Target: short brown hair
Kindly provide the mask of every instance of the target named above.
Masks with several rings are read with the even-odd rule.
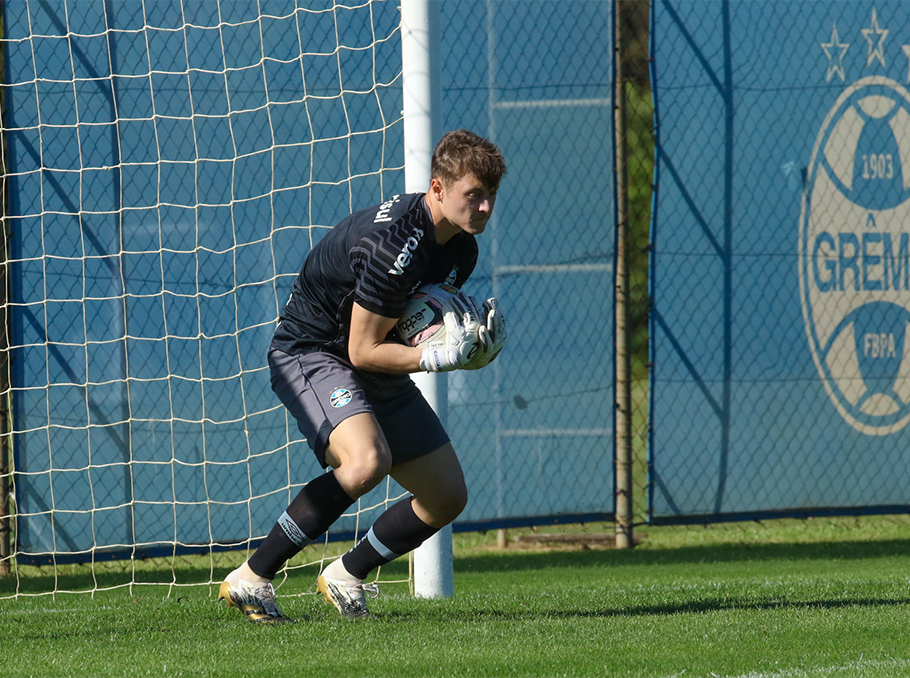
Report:
[[[500,150],[490,141],[468,130],[461,129],[445,134],[434,149],[431,165],[431,177],[440,179],[445,186],[450,186],[455,182],[469,175],[476,177],[485,187],[491,190],[498,189],[502,176],[506,173],[506,166]]]

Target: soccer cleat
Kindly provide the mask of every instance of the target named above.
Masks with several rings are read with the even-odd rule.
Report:
[[[317,579],[317,590],[322,593],[326,601],[330,603],[347,619],[362,619],[370,617],[370,613],[366,604],[365,593],[369,593],[374,599],[379,593],[378,585],[361,583],[328,578],[323,574]]]
[[[223,581],[219,590],[219,600],[225,600],[228,606],[237,608],[246,615],[249,620],[256,623],[270,624],[294,621],[283,614],[277,606],[274,597],[275,593],[271,582],[256,585],[238,578],[238,585],[234,586],[227,580]]]

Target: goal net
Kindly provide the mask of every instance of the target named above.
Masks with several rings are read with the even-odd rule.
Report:
[[[3,396],[12,402],[16,467],[15,562],[20,565],[177,555],[246,547],[268,533],[277,513],[319,469],[295,425],[270,390],[265,351],[292,280],[309,248],[351,208],[380,201],[402,186],[401,66],[398,4],[378,1],[84,0],[13,0],[3,3],[5,186],[13,363]],[[364,513],[388,501],[388,488],[374,491],[333,527],[335,535],[358,532]]]

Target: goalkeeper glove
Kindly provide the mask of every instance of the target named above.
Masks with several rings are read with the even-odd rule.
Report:
[[[474,319],[470,313],[465,313],[460,321],[455,313],[450,311],[444,315],[444,322],[446,331],[442,341],[437,341],[423,349],[420,361],[420,369],[429,372],[445,372],[465,367],[478,351],[480,347],[480,333],[481,325]]]
[[[480,347],[474,356],[463,369],[474,370],[484,367],[493,361],[504,348],[507,338],[507,332],[504,317],[498,306],[498,299],[490,298],[482,305],[484,322],[479,328]]]

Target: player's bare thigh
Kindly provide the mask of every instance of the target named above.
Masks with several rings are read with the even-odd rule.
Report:
[[[461,465],[451,443],[447,443],[432,452],[413,460],[392,466],[390,474],[395,481],[415,496],[413,507],[416,514],[423,522],[434,527],[442,527],[453,521],[467,505],[468,493]]]
[[[349,496],[355,499],[369,491],[388,475],[392,464],[391,454],[386,439],[373,414],[364,411],[353,415],[339,423],[330,434],[325,451],[325,462],[334,469],[335,477],[341,486]]]

